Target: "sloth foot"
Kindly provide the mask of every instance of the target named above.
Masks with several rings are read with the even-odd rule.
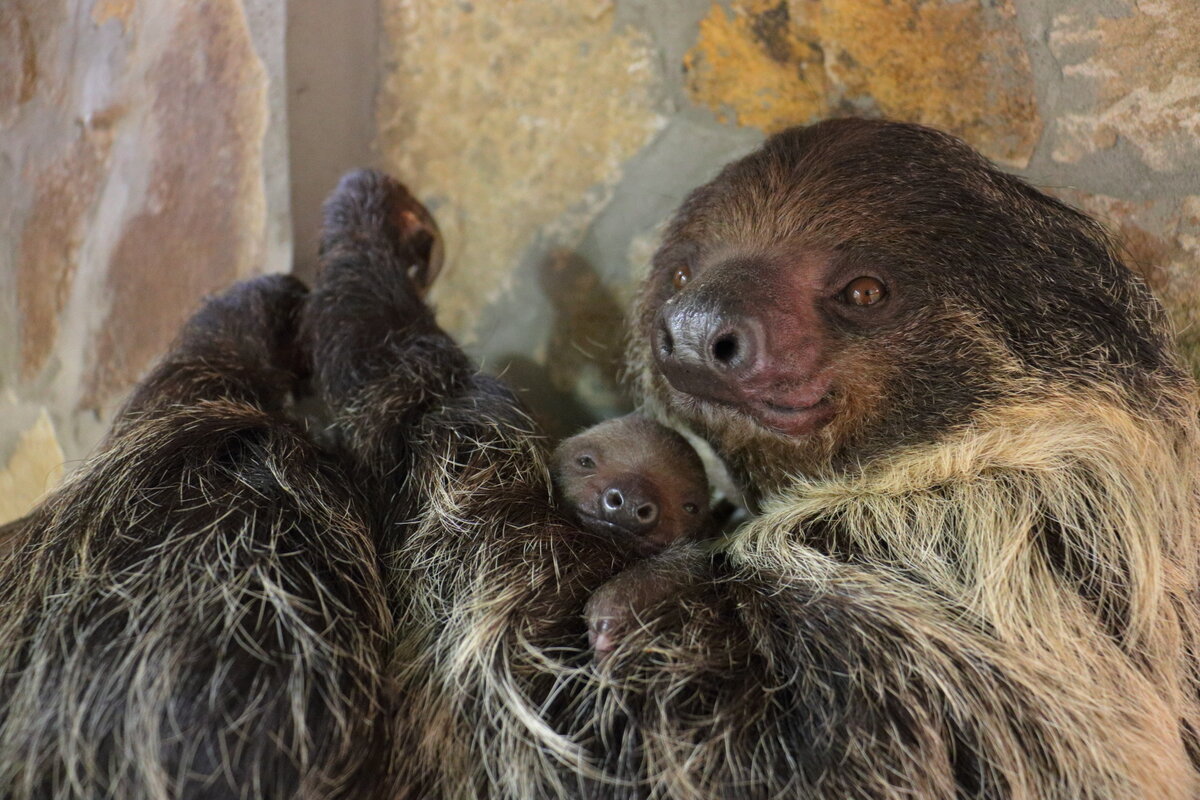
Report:
[[[321,248],[322,254],[329,254],[341,245],[354,252],[361,251],[364,245],[379,244],[392,249],[395,258],[405,271],[405,276],[419,297],[424,297],[439,273],[443,262],[442,237],[434,219],[425,206],[410,193],[405,186],[390,176],[375,170],[361,169],[347,173],[325,203]]]
[[[207,300],[204,305],[185,325],[180,335],[176,349],[179,354],[201,356],[206,352],[241,353],[257,362],[256,366],[281,369],[298,374],[304,372],[304,361],[297,344],[297,330],[301,308],[308,293],[307,287],[292,275],[272,274],[241,281]]]

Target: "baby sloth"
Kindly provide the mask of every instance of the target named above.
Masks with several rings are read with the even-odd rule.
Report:
[[[553,479],[560,504],[583,528],[603,535],[615,535],[625,540],[642,556],[653,555],[679,539],[697,535],[710,524],[708,482],[702,461],[690,444],[678,433],[637,413],[602,422],[563,441],[553,455]]]
[[[561,507],[585,529],[604,535],[617,535],[643,557],[655,555],[676,541],[701,539],[715,532],[716,522],[709,506],[709,486],[702,460],[689,443],[678,433],[637,413],[599,423],[562,442],[553,455],[554,483]],[[660,559],[639,562],[602,586],[589,600],[586,610],[590,643],[599,659],[610,653],[639,610],[660,601],[669,582],[662,579]]]

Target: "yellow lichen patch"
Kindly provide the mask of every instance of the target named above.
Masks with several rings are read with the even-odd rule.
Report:
[[[792,24],[787,4],[778,0],[747,0],[727,9],[715,4],[701,24],[697,44],[684,58],[688,88],[694,98],[713,108],[722,120],[759,128],[769,132],[822,116],[828,112],[828,92],[822,53],[801,28]]]
[[[1040,133],[1030,64],[1016,26],[1015,13],[1009,0],[993,4],[916,0],[837,0],[821,2],[801,0],[809,15],[819,21],[817,32],[827,48],[828,68],[839,84],[838,95],[855,103],[870,99],[885,116],[933,125],[959,134],[992,158],[1012,163],[1027,164]]]
[[[1090,19],[1082,15],[1061,15],[1055,19],[1049,44],[1058,59],[1065,64],[1063,74],[1072,90],[1076,83],[1084,96],[1095,92],[1097,102],[1085,113],[1062,114],[1058,121],[1058,137],[1052,156],[1062,162],[1074,162],[1090,153],[1113,146],[1120,138],[1129,141],[1153,169],[1167,171],[1189,167],[1200,157],[1200,14],[1196,13],[1195,0],[1140,0],[1126,4],[1127,12],[1115,18]]]
[[[521,253],[548,224],[559,223],[558,235],[568,235],[584,227],[605,195],[604,187],[617,182],[623,162],[640,149],[663,124],[654,110],[658,80],[648,44],[635,30],[613,28],[611,3],[592,0],[538,0],[534,2],[491,4],[429,0],[384,0],[383,13],[389,44],[380,107],[380,145],[387,167],[431,204],[446,237],[448,268],[435,290],[441,322],[457,335],[469,340],[474,319],[505,284]]]
[[[736,0],[729,12],[716,5],[702,24],[699,39],[685,59],[692,98],[718,112],[731,108],[739,124],[759,127],[768,132],[811,121],[833,112],[870,113],[942,127],[965,138],[992,158],[1014,164],[1027,164],[1040,132],[1029,59],[1020,39],[1011,0],[987,4],[930,0]]]
[[[16,447],[4,468],[0,470],[0,524],[16,519],[28,512],[62,477],[64,457],[49,417],[43,409],[34,425],[19,437]]]

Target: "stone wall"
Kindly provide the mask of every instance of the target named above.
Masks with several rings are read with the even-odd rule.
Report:
[[[298,271],[310,276],[316,205],[341,168],[372,161],[405,179],[436,213],[448,240],[449,265],[433,295],[442,321],[490,371],[504,374],[557,433],[627,407],[617,379],[623,313],[649,258],[659,226],[688,190],[777,129],[835,114],[882,115],[947,127],[1011,169],[1108,221],[1175,316],[1188,354],[1200,364],[1200,21],[1194,0],[523,0],[289,0],[22,0],[0,0],[0,521],[22,512],[45,485],[92,448],[123,394],[165,346],[177,325],[203,295],[245,275],[290,269],[294,240]]]
[[[202,0],[155,4],[130,0],[1,0],[0,7],[0,437],[0,521],[22,510],[43,486],[58,475],[62,460],[82,458],[94,445],[122,396],[164,347],[199,297],[247,275],[288,268],[290,242],[282,103],[272,101],[271,83],[281,75],[283,50],[271,32],[283,30],[283,7],[249,0]]]
[[[1200,109],[1200,15],[1194,0],[847,0],[547,0],[508,4],[461,0],[382,0],[384,47],[378,142],[384,165],[408,181],[434,207],[449,239],[450,266],[435,294],[441,318],[489,368],[525,388],[530,402],[559,431],[624,407],[616,376],[621,346],[619,317],[648,261],[658,227],[687,191],[773,131],[836,114],[853,113],[918,121],[952,130],[1002,164],[1104,219],[1123,235],[1135,262],[1170,305],[1193,358],[1200,362]]]

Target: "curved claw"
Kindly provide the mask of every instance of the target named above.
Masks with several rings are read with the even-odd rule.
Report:
[[[596,660],[601,661],[606,657],[616,648],[618,640],[615,621],[609,617],[590,621],[588,632],[589,645],[593,649]]]
[[[410,195],[409,199],[413,206],[400,210],[396,216],[397,224],[401,236],[409,241],[416,257],[407,270],[406,275],[419,295],[424,297],[440,273],[444,262],[444,243],[436,222],[430,213]]]

